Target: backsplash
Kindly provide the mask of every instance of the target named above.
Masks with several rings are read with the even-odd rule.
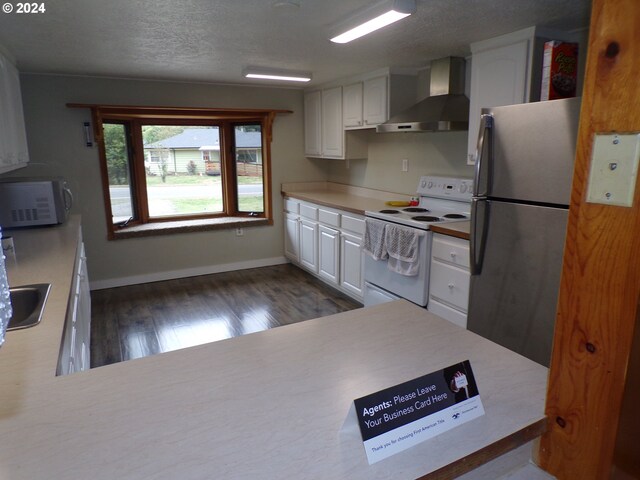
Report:
[[[406,133],[378,134],[372,131],[367,134],[368,148],[368,159],[347,161],[341,160],[318,160],[327,163],[328,180],[332,182],[401,193],[410,194],[415,192],[419,177],[423,175],[455,176],[472,178],[474,174],[473,166],[466,165],[467,132],[415,133]],[[408,168],[406,172],[402,171],[402,159],[407,159]]]

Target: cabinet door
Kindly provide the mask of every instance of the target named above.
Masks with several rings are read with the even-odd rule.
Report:
[[[387,76],[370,79],[364,82],[363,103],[363,108],[364,124],[373,126],[385,122],[388,118],[388,105]]]
[[[305,155],[312,156],[319,156],[321,152],[321,92],[317,91],[305,94],[304,99],[304,123],[305,137]]]
[[[356,84],[345,86],[343,90],[343,123],[345,128],[352,127],[360,127],[363,123],[363,83],[356,83]]]
[[[299,262],[299,218],[297,214],[285,214],[285,230],[284,234],[285,238],[285,256],[297,263]]]
[[[318,223],[301,219],[299,224],[300,252],[299,250],[300,260],[300,265],[314,273],[318,272],[317,234],[318,228]]]
[[[527,76],[529,65],[529,52],[530,40],[523,40],[512,44],[492,49],[474,53],[472,60],[471,87],[468,151],[470,164],[475,161],[475,151],[477,142],[481,108],[524,103],[528,101],[527,92]]]
[[[342,122],[342,87],[337,87],[328,89],[322,91],[321,119],[322,157],[339,158],[344,158],[344,132]]]
[[[337,286],[339,282],[339,264],[340,238],[339,231],[320,224],[318,232],[319,238],[319,245],[318,252],[319,258],[318,263],[319,271],[319,275],[328,282]]]
[[[341,233],[340,238],[340,284],[342,288],[354,294],[359,298],[363,298],[363,280],[362,243],[362,237],[357,236],[344,233]]]
[[[5,172],[26,166],[28,159],[28,154],[21,93],[19,75],[18,70],[4,57],[0,54],[0,174]]]

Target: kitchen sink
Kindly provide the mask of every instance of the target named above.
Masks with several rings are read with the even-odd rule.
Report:
[[[45,303],[50,289],[51,284],[37,284],[27,285],[10,288],[10,296],[13,314],[9,322],[7,330],[14,330],[26,328],[34,326],[40,322]]]

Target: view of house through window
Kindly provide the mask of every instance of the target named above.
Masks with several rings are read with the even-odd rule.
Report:
[[[262,122],[214,121],[198,124],[192,120],[167,123],[145,119],[104,118],[102,122],[105,166],[108,179],[108,194],[114,226],[119,227],[162,220],[224,216],[239,216],[262,217],[266,211],[265,204]]]

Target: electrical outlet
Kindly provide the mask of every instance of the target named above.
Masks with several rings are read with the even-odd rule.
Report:
[[[640,157],[640,134],[636,132],[623,134],[609,133],[596,133],[594,137],[587,194],[587,202],[631,207],[633,202],[637,174]]]
[[[243,228],[236,228],[236,236],[243,236],[244,234]]]
[[[402,171],[404,172],[408,172],[408,159],[402,159]]]

